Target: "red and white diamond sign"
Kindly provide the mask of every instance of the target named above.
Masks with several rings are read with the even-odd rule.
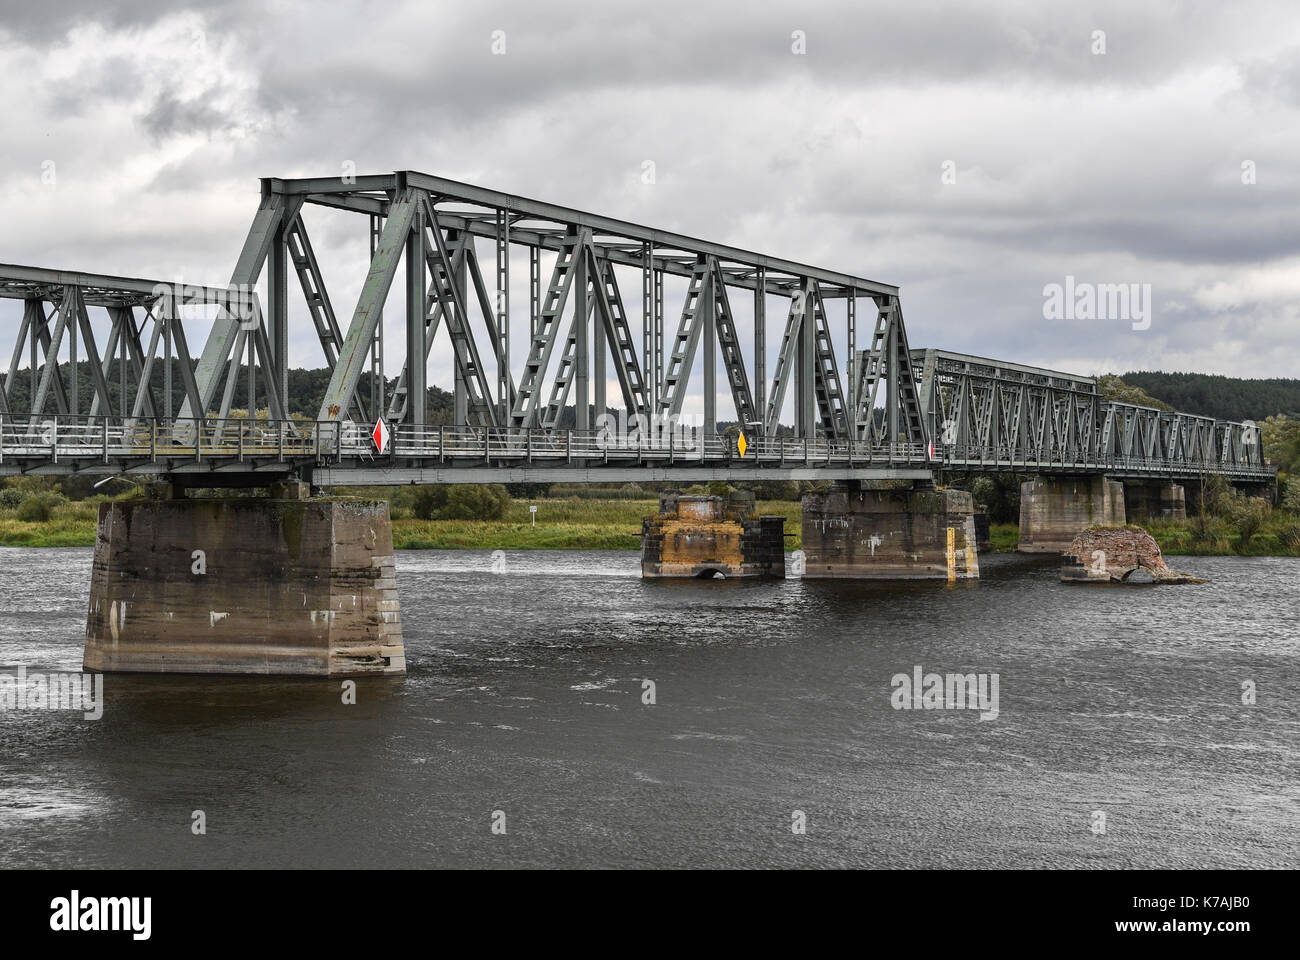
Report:
[[[383,454],[387,452],[390,439],[390,432],[388,427],[383,418],[379,418],[372,432],[372,439],[379,454]]]

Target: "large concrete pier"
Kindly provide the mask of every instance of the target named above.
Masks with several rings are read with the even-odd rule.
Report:
[[[979,574],[972,496],[969,492],[949,489],[866,489],[837,484],[829,493],[804,495],[802,507],[802,535],[806,578],[899,579],[975,579]]]
[[[86,670],[344,676],[406,672],[388,504],[384,501],[333,499],[272,499],[248,497],[216,499],[150,499],[101,503],[93,566],[84,661]]]
[[[1122,526],[1126,521],[1124,487],[1122,483],[1101,477],[1073,477],[1047,476],[1023,483],[1021,487],[1019,552],[1034,553],[1064,553],[1080,532],[1095,526]]]
[[[1154,519],[1187,519],[1187,505],[1184,485],[1157,481],[1142,481],[1124,484],[1124,495],[1126,519],[1130,521],[1140,521]]]

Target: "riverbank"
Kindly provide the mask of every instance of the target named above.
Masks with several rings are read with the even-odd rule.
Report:
[[[550,550],[554,549],[639,550],[641,521],[658,510],[656,499],[540,499],[510,501],[501,520],[419,520],[403,507],[393,509],[393,545],[398,549]],[[1150,521],[1142,525],[1155,537],[1165,555],[1300,556],[1300,520],[1277,511],[1248,536],[1230,522],[1212,519],[1203,533],[1195,521]],[[18,521],[15,509],[0,509],[0,546],[65,547],[94,545],[99,499],[67,502],[53,507],[47,522]],[[801,549],[801,507],[798,501],[759,501],[759,514],[786,517],[786,550]],[[1014,551],[1018,544],[1018,524],[991,524],[990,539],[992,552]],[[535,529],[528,506],[537,505]]]
[[[542,499],[510,501],[501,520],[420,520],[400,506],[393,509],[393,536],[396,549],[494,549],[515,550],[538,549],[639,550],[642,519],[658,512],[658,499]],[[52,508],[49,521],[27,523],[16,518],[16,509],[0,509],[0,546],[62,547],[94,545],[99,499],[59,504]],[[758,503],[759,514],[785,516],[788,550],[800,549],[800,503],[792,501],[766,501]],[[529,506],[537,506],[535,528]]]

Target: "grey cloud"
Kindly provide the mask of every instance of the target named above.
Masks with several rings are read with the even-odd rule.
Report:
[[[115,146],[123,162],[178,135],[206,133],[208,141],[156,168],[149,183],[113,201],[120,213],[86,217],[75,239],[38,223],[18,242],[10,233],[0,257],[97,268],[110,259],[144,276],[184,262],[212,282],[226,278],[257,202],[257,176],[331,175],[352,160],[361,172],[420,169],[900,283],[914,345],[932,344],[1041,363],[1134,357],[1134,365],[1158,365],[1159,351],[1176,342],[1226,343],[1257,333],[1262,315],[1253,304],[1217,315],[1192,305],[1159,321],[1164,333],[1140,339],[1121,325],[1067,328],[1041,320],[1041,286],[1070,272],[1109,282],[1220,268],[1225,272],[1300,254],[1294,224],[1300,211],[1300,175],[1292,170],[1300,139],[1300,60],[1295,49],[1266,58],[1259,50],[1296,22],[1284,4],[1145,6],[1123,3],[986,6],[744,3],[383,5],[265,5],[245,1],[189,6],[203,19],[209,51],[227,50],[254,81],[247,101],[165,87],[141,108],[140,74],[121,62],[80,70],[51,88],[39,118],[54,128],[62,113],[83,115],[89,132],[98,113],[130,107],[140,142]],[[43,51],[74,27],[95,19],[116,31],[139,30],[172,11],[166,3],[136,2],[25,5],[0,19],[14,43]],[[9,146],[0,204],[21,195],[52,148],[34,135]],[[313,235],[321,255],[353,270],[334,292],[340,314],[358,274],[353,232],[332,220]],[[1060,103],[1075,139],[1027,130],[1007,139],[1044,100]],[[1244,77],[1241,89],[1179,97],[1177,91],[1211,68]],[[944,129],[943,107],[975,90],[989,92],[990,103],[970,103],[969,131]],[[1143,141],[1123,122],[1137,104],[1165,92],[1177,110],[1141,114]],[[176,219],[132,222],[126,211],[163,193]],[[939,188],[938,164],[951,156],[963,173],[957,187]],[[1237,182],[1237,164],[1248,157],[1260,165],[1257,187]],[[658,185],[636,187],[639,164],[657,161]],[[1093,29],[1106,30],[1106,56],[1087,50]],[[790,53],[792,30],[806,31],[807,56]],[[51,139],[70,152],[80,143],[65,126]],[[491,32],[506,31],[507,54],[491,55]],[[68,176],[59,190],[82,190],[94,181]],[[1166,294],[1189,304],[1189,288]]]
[[[138,121],[145,131],[156,139],[182,134],[223,132],[235,129],[240,126],[240,120],[213,106],[210,97],[214,91],[208,91],[206,96],[182,100],[172,91],[164,91],[156,97],[149,109],[138,117]]]

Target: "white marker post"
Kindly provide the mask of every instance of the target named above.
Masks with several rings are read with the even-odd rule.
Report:
[[[530,505],[529,508],[531,516],[532,527],[535,531],[536,519],[537,505]]]

